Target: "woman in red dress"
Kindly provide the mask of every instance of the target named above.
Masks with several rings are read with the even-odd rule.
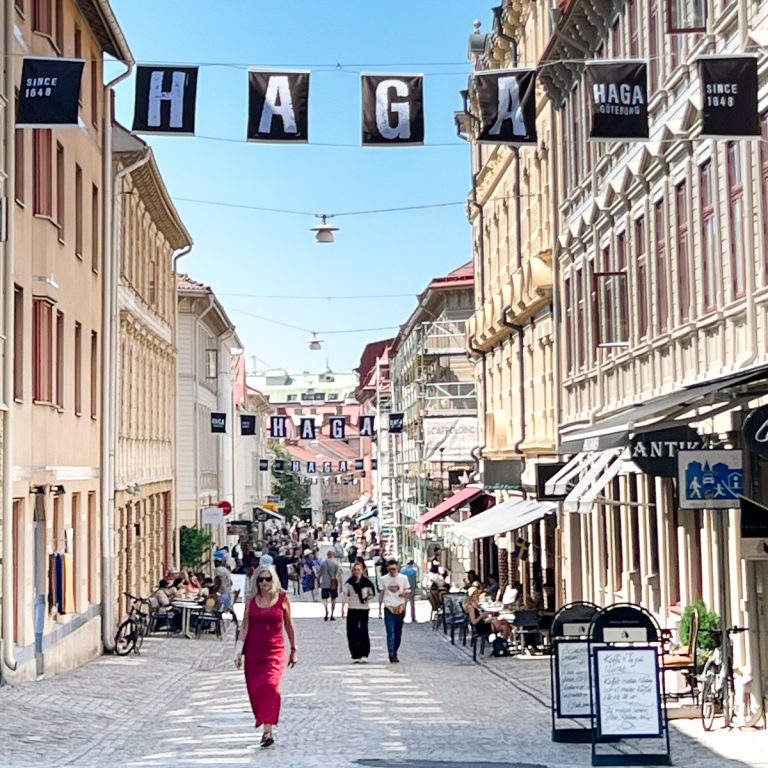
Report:
[[[288,666],[293,667],[297,662],[295,642],[295,630],[291,614],[290,603],[286,594],[281,588],[277,574],[273,566],[258,566],[251,578],[249,592],[245,602],[244,617],[237,644],[238,651],[235,663],[238,668],[243,667],[243,655],[246,684],[257,728],[263,724],[262,747],[268,747],[274,744],[273,726],[278,723],[281,701],[279,687],[286,664],[284,632],[288,635],[290,646]]]

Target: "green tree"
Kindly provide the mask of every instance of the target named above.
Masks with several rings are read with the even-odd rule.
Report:
[[[281,471],[275,470],[274,461],[272,465],[273,487],[273,493],[281,498],[283,505],[280,511],[287,519],[299,517],[302,508],[309,506],[309,495],[298,474],[290,471],[290,467],[292,458],[282,445],[275,441],[270,441],[269,446],[276,460],[282,460],[285,468]]]
[[[199,528],[182,526],[179,531],[180,537],[180,547],[181,563],[182,567],[196,569],[202,564],[213,543],[211,535]]]
[[[679,630],[680,638],[682,643],[688,643],[690,632],[693,612],[697,609],[699,616],[699,631],[697,645],[699,649],[710,652],[721,643],[719,636],[712,632],[720,629],[720,618],[718,614],[712,611],[708,610],[703,600],[699,600],[686,606],[682,615]]]

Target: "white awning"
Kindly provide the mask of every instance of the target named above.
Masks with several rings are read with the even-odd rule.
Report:
[[[515,498],[506,501],[466,520],[454,527],[451,532],[451,538],[471,541],[512,531],[532,523],[555,511],[556,504]]]
[[[353,504],[339,510],[335,514],[335,519],[340,520],[346,518],[354,517],[361,513],[370,501],[369,497],[366,496],[353,503]]]
[[[614,478],[621,474],[639,471],[629,457],[629,452],[627,448],[615,448],[608,450],[587,454],[588,460],[579,468],[582,472],[578,482],[568,493],[564,501],[563,511],[570,513],[589,513],[604,490]]]
[[[577,478],[583,466],[589,462],[592,453],[579,453],[571,459],[556,473],[545,483],[545,493],[549,496],[565,496],[568,492],[568,486]]]

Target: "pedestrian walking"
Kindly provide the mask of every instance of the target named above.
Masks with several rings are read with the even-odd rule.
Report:
[[[410,605],[411,619],[412,623],[416,623],[416,610],[415,605],[417,586],[418,570],[413,559],[410,559],[407,563],[401,570],[400,573],[408,578],[410,595],[408,599]]]
[[[286,593],[281,589],[274,566],[259,566],[254,574],[246,601],[243,624],[238,642],[235,663],[238,669],[244,667],[245,680],[257,728],[264,726],[260,746],[268,747],[274,744],[273,727],[278,724],[281,705],[280,685],[286,665],[286,653],[284,635],[287,634],[290,646],[287,662],[289,667],[294,667],[298,661],[295,643],[295,630],[291,614],[290,603]]]
[[[306,548],[303,553],[302,568],[302,592],[311,592],[312,600],[316,602],[316,596],[318,569],[319,564],[313,554],[312,549]]]
[[[408,578],[399,572],[397,559],[390,559],[387,563],[387,574],[382,577],[382,587],[379,593],[379,617],[381,618],[383,604],[389,659],[391,663],[399,663],[398,652],[401,642],[406,605],[408,599],[410,595]]]
[[[370,604],[375,592],[372,582],[364,575],[362,566],[357,562],[352,565],[351,575],[344,585],[343,594],[342,614],[346,610],[346,631],[349,650],[354,663],[365,663],[370,653],[370,641],[368,627]]]
[[[334,613],[339,591],[339,587],[342,574],[342,569],[340,564],[337,560],[333,549],[329,549],[326,558],[320,566],[319,571],[319,577],[321,592],[321,597],[325,612],[325,621],[335,621]],[[328,608],[329,599],[330,601],[330,614]]]

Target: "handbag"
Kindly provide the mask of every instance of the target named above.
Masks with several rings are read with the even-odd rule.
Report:
[[[405,612],[405,604],[401,604],[393,606],[387,608],[392,614],[397,615],[403,615]]]
[[[334,578],[330,580],[330,589],[333,591],[338,591],[338,589],[339,583],[337,578]]]

